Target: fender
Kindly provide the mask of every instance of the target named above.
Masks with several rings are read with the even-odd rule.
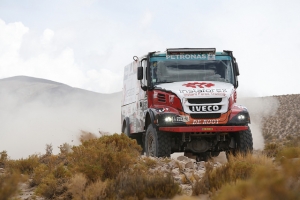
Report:
[[[250,117],[249,113],[246,107],[239,105],[233,105],[231,111],[232,109],[232,112],[229,119],[228,124],[240,125],[241,124],[251,124]],[[242,115],[242,116],[245,116],[241,118],[238,117]]]
[[[157,127],[155,123],[154,124],[155,116],[156,114],[154,113],[157,113],[155,109],[151,108],[148,108],[146,112],[145,126],[145,130],[146,132],[147,128],[150,123],[154,126],[153,127],[157,128],[155,127]],[[149,122],[151,123],[147,122],[147,115],[149,115],[150,119],[149,120],[151,121]]]

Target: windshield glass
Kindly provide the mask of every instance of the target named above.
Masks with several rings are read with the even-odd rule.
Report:
[[[150,62],[150,72],[152,84],[155,85],[162,83],[174,82],[187,81],[218,81],[223,82],[230,83],[234,84],[233,71],[231,61],[227,59],[221,60],[170,60],[158,59],[160,60],[152,59],[155,60]]]

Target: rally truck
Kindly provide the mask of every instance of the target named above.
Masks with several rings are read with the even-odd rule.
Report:
[[[124,67],[123,92],[121,110],[121,131],[141,145],[147,156],[168,157],[175,152],[182,152],[190,156],[195,156],[197,160],[205,160],[219,155],[222,151],[234,154],[251,152],[253,148],[252,134],[249,127],[250,117],[247,108],[236,103],[237,95],[239,68],[232,51],[226,50],[217,53],[215,48],[170,48],[163,52],[150,52],[142,57],[133,56],[133,62]]]

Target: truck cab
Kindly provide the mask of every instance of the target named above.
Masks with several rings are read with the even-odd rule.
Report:
[[[247,109],[243,106],[236,104],[239,70],[238,64],[231,51],[216,52],[216,48],[172,48],[162,52],[151,52],[139,58],[135,56],[133,63],[125,68],[123,95],[125,97],[122,103],[122,132],[135,139],[143,148],[148,156],[167,157],[174,152],[183,152],[187,155],[194,155],[199,160],[206,160],[210,157],[216,156],[222,151],[229,153],[240,152],[244,153],[251,152],[253,148],[252,134],[248,125],[250,121],[250,116]],[[129,92],[126,88],[131,87],[132,101],[125,100]],[[126,73],[131,66],[132,74]],[[131,113],[125,110],[131,109]],[[134,82],[129,86],[130,81]]]

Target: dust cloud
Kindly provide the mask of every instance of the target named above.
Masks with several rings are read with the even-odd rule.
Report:
[[[82,130],[98,134],[99,131],[114,133],[120,133],[120,117],[115,114],[121,112],[120,105],[121,93],[105,94],[101,94],[70,87],[69,86],[53,82],[49,82],[31,78],[17,77],[17,78],[0,81],[0,119],[1,123],[0,130],[0,151],[6,150],[11,159],[15,159],[24,158],[35,153],[45,153],[46,144],[52,144],[54,154],[59,152],[58,146],[67,143],[71,145],[75,145],[79,143],[78,139]]]
[[[264,119],[269,117],[275,115],[276,112],[279,106],[279,104],[278,100],[274,97],[245,97],[241,96],[243,97],[238,97],[237,104],[239,104],[247,107],[248,111],[249,111],[250,115],[251,122],[250,127],[253,137],[253,141],[254,149],[263,149],[264,147],[264,140],[262,132],[263,125],[263,121]]]

